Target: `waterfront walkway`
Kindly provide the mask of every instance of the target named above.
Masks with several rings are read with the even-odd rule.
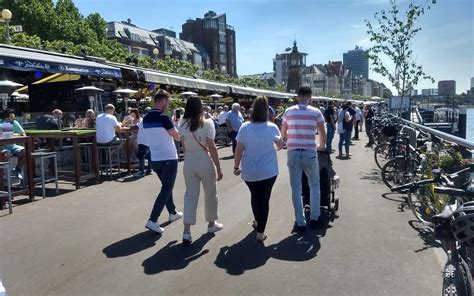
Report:
[[[294,220],[286,161],[286,150],[279,151],[280,172],[273,191],[265,246],[255,243],[250,224],[252,217],[247,186],[239,178],[232,174],[233,160],[228,157],[231,153],[230,148],[219,149],[225,179],[218,183],[220,220],[225,228],[214,236],[204,234],[207,226],[203,219],[203,200],[201,196],[198,212],[198,224],[192,228],[194,243],[186,247],[181,245],[182,220],[166,225],[163,236],[150,233],[144,227],[160,184],[155,174],[132,182],[109,181],[55,197],[16,206],[12,215],[7,215],[8,210],[0,211],[0,276],[9,296],[28,295],[236,295],[440,295],[443,254],[428,232],[415,222],[401,195],[389,193],[380,178],[380,172],[374,163],[372,149],[364,148],[365,134],[351,147],[352,160],[340,160],[333,158],[335,170],[341,177],[339,217],[324,230],[308,231],[303,238],[289,234]],[[174,194],[178,209],[182,209],[184,186],[181,162]],[[166,209],[159,222],[167,220]]]

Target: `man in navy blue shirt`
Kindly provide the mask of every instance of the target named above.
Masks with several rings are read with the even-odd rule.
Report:
[[[157,221],[165,205],[169,213],[169,217],[168,221],[172,222],[181,218],[182,212],[177,211],[173,199],[172,193],[177,173],[178,157],[174,141],[180,141],[180,136],[173,124],[169,116],[163,113],[168,108],[170,101],[170,96],[165,90],[160,90],[154,97],[155,104],[153,109],[149,111],[138,126],[139,129],[143,129],[144,140],[146,144],[150,149],[152,163],[151,164],[152,168],[158,176],[162,184],[161,190],[156,199],[148,221],[145,227],[158,233],[162,233],[164,230]]]

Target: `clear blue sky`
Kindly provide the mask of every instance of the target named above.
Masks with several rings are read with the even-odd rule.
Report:
[[[172,0],[168,1],[146,0],[74,0],[83,15],[98,11],[107,21],[121,21],[130,18],[134,24],[145,29],[170,28],[179,34],[182,24],[189,18],[203,17],[205,12],[212,10],[218,13],[227,13],[227,23],[236,29],[237,55],[237,71],[239,75],[260,73],[272,71],[272,60],[276,54],[291,46],[295,35],[300,51],[308,53],[307,64],[318,64],[342,59],[342,53],[354,48],[356,44],[366,48],[370,45],[363,19],[373,20],[374,13],[380,10],[389,8],[389,0]],[[420,22],[422,29],[415,38],[413,47],[418,63],[423,65],[425,71],[437,80],[456,80],[458,94],[470,88],[470,78],[474,76],[474,0],[437,0],[437,4],[423,16]],[[433,84],[423,80],[416,88],[437,88],[437,82]],[[385,79],[370,71],[370,78],[383,82],[390,87]],[[397,0],[401,7],[407,6],[408,0]],[[417,3],[425,3],[432,0],[413,0]]]

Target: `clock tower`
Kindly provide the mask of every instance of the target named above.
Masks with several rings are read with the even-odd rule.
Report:
[[[305,68],[306,64],[306,53],[299,52],[297,46],[296,40],[295,39],[292,50],[288,57],[288,71],[287,92],[297,92],[301,85],[303,69]]]

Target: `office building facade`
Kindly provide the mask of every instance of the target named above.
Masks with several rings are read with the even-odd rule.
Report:
[[[343,53],[343,65],[351,69],[354,76],[360,76],[366,79],[369,79],[369,59],[367,55],[367,51],[357,46],[356,46],[354,50],[350,50],[346,53]]]
[[[227,24],[226,18],[226,14],[217,15],[214,11],[209,11],[204,16],[204,18],[198,18],[194,20],[188,19],[185,24],[182,25],[182,32],[179,39],[200,45],[207,49],[210,55],[210,67],[220,73],[229,75],[233,77],[237,77],[236,62],[236,54],[235,31],[233,27]]]
[[[445,80],[443,81],[438,81],[438,95],[455,95],[456,93],[456,81],[452,80]]]

